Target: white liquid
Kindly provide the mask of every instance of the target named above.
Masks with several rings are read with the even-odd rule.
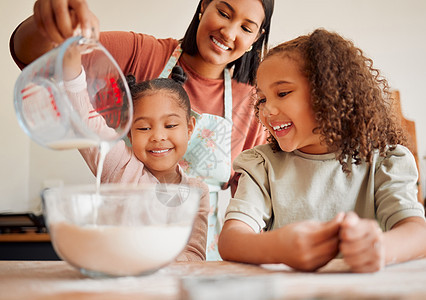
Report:
[[[97,170],[96,181],[96,190],[98,194],[99,194],[101,182],[101,177],[103,169],[104,162],[107,154],[111,148],[111,144],[110,144],[107,142],[101,142],[99,146],[99,158]]]
[[[52,149],[56,150],[79,149],[94,147],[98,146],[99,142],[95,140],[83,139],[72,139],[68,140],[63,140],[49,143],[46,146]]]
[[[62,258],[78,268],[105,273],[111,275],[137,275],[146,272],[153,271],[172,261],[184,248],[191,232],[191,226],[134,226],[85,226],[81,227],[63,222],[59,222],[50,225],[50,230],[53,238],[53,242],[56,250]]]
[[[54,142],[47,144],[48,147],[55,150],[78,149],[90,148],[99,146],[99,158],[97,170],[96,181],[96,191],[99,192],[101,183],[101,177],[103,169],[103,165],[107,154],[111,148],[112,145],[108,142],[101,142],[99,145],[99,142],[95,140],[85,139],[71,139],[69,140],[63,140]]]

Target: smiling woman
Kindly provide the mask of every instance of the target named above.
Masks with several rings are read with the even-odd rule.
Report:
[[[184,59],[199,67],[204,76],[210,78],[221,78],[225,67],[231,67],[236,64],[237,60],[245,56],[256,55],[256,51],[260,49],[258,42],[252,54],[253,46],[262,35],[263,30],[262,25],[265,15],[262,2],[255,0],[247,1],[213,1],[210,6],[208,1],[203,1],[198,15],[199,25],[196,35],[196,45],[186,45],[191,42],[189,29],[183,40],[182,45],[184,52],[187,46],[188,50],[184,55]],[[240,73],[241,78],[237,77],[239,81],[253,83],[253,78],[254,74],[246,73]],[[238,65],[234,73],[238,74]]]

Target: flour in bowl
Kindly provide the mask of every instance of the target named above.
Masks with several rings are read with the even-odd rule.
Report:
[[[61,257],[75,267],[106,274],[119,276],[126,275],[136,275],[156,270],[170,262],[184,249],[191,232],[191,226],[166,225],[148,226],[78,226],[63,222],[50,224],[50,231],[55,249]]]

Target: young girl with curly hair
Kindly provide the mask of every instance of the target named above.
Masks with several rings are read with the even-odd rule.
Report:
[[[387,81],[381,77],[380,73],[355,45],[337,34],[319,28],[311,34],[302,36],[273,48],[260,65],[257,74],[257,97],[255,109],[260,120],[270,133],[269,144],[257,146],[240,154],[234,162],[234,170],[241,174],[237,190],[226,211],[225,224],[219,240],[219,250],[223,259],[250,263],[283,263],[298,270],[313,271],[325,265],[339,253],[353,272],[374,272],[390,264],[426,256],[426,227],[424,207],[417,201],[417,171],[414,157],[406,147],[406,138],[392,107]]]

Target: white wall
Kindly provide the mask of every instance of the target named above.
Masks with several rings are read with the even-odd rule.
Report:
[[[418,146],[423,176],[422,183],[425,188],[426,150],[426,98],[422,89],[426,82],[426,37],[426,0],[303,0],[295,1],[275,0],[276,5],[271,36],[271,46],[275,45],[282,41],[307,33],[318,27],[334,30],[351,39],[373,59],[376,65],[389,80],[393,88],[401,90],[403,112],[406,117],[416,122]],[[39,192],[49,180],[61,179],[65,184],[94,183],[94,178],[76,151],[54,151],[45,149],[30,141],[18,126],[13,106],[13,85],[20,72],[9,55],[8,42],[10,35],[17,24],[31,13],[34,0],[19,0],[19,6],[16,0],[1,0],[0,5],[0,17],[2,21],[0,55],[2,69],[0,87],[3,92],[2,107],[0,111],[0,136],[1,140],[0,155],[0,211],[14,211],[35,210],[39,203]],[[90,6],[100,20],[102,30],[131,30],[152,34],[158,37],[182,37],[195,10],[198,0],[123,0],[119,2],[100,0],[88,0]]]
[[[3,95],[1,100],[0,119],[0,193],[1,197],[0,204],[0,211],[14,207],[25,210],[27,206],[28,192],[27,188],[29,175],[28,170],[28,166],[30,157],[29,140],[19,127],[15,115],[13,107],[13,88],[15,80],[19,73],[18,69],[10,58],[8,42],[11,33],[16,23],[30,12],[32,1],[22,1],[22,7],[28,7],[28,12],[23,9],[19,10],[15,2],[11,0],[0,2],[0,18],[2,21],[2,27],[0,31],[0,59],[1,63],[0,82],[0,89]]]

